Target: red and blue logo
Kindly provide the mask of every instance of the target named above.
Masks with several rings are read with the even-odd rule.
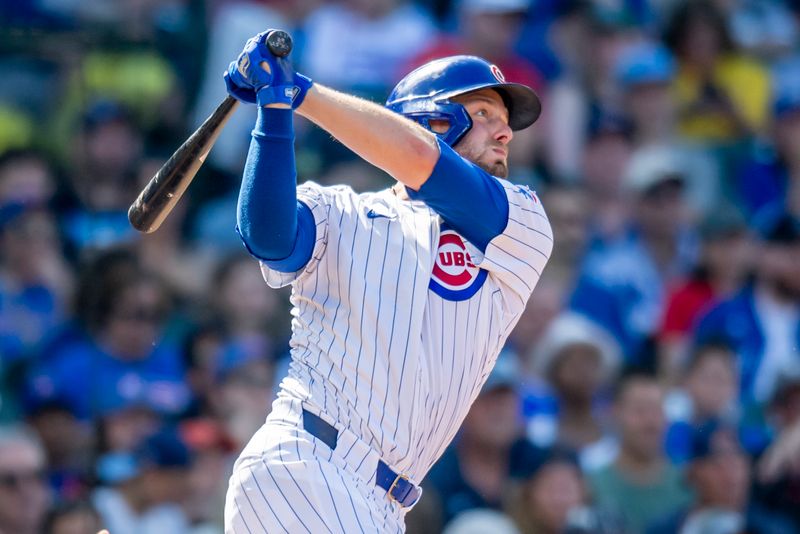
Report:
[[[485,281],[489,272],[478,267],[474,264],[461,236],[453,230],[444,228],[441,232],[431,277],[429,288],[443,298],[452,301],[460,301],[468,299],[476,293]]]

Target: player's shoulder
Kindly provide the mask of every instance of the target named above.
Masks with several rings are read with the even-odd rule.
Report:
[[[538,211],[543,211],[540,199],[534,190],[527,185],[514,183],[506,179],[498,177],[494,177],[504,190],[509,202],[512,206],[523,207],[527,209],[534,209]]]
[[[515,183],[500,177],[494,176],[494,177],[506,191],[508,194],[521,195],[531,200],[538,202],[538,198],[536,198],[535,192],[527,185]]]

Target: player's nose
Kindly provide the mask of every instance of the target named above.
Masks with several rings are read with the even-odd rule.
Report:
[[[493,134],[493,138],[497,141],[505,145],[509,143],[513,137],[513,132],[508,124],[504,120],[500,119],[500,120],[495,121],[495,125]]]

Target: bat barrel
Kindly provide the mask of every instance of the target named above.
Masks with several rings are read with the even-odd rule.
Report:
[[[205,160],[210,150],[228,119],[235,109],[237,101],[229,95],[215,110],[212,114],[176,151],[149,182],[129,209],[128,216],[131,225],[140,232],[151,233],[158,228],[180,198]]]

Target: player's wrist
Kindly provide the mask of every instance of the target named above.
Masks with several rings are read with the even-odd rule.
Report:
[[[309,90],[313,87],[314,83],[312,79],[295,71],[294,76],[295,87],[297,88],[297,92],[292,102],[292,109],[296,109],[301,106]]]

